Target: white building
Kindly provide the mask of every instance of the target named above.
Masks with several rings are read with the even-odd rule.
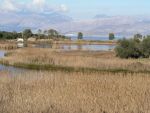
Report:
[[[18,38],[17,41],[17,47],[19,48],[23,48],[24,46],[24,39],[22,38]]]
[[[18,44],[20,42],[22,42],[23,44],[24,40],[23,38],[18,38],[17,40]]]

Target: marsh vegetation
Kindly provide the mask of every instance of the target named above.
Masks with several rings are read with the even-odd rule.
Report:
[[[122,59],[116,56],[115,51],[106,51],[74,50],[66,51],[61,49],[45,48],[35,48],[28,46],[27,48],[13,49],[9,50],[5,53],[5,57],[0,59],[0,63],[7,66],[11,66],[15,67],[26,68],[27,70],[13,74],[8,71],[0,71],[0,112],[5,113],[71,113],[150,113],[150,60],[147,58],[142,58],[134,59],[129,57],[128,59]]]
[[[10,77],[8,73],[0,73],[0,104],[0,112],[3,113],[34,113],[132,113],[139,113],[137,112],[150,113],[149,105],[150,107],[150,79],[149,74],[135,73],[137,74],[125,73],[127,74],[119,73],[111,73],[107,72],[95,73],[69,72],[71,73],[61,72],[54,72],[41,71],[37,72],[30,72],[19,74],[14,77]]]
[[[64,51],[57,49],[59,50],[36,48],[24,48],[22,49],[13,50],[7,53],[5,58],[1,59],[1,62],[3,62],[13,66],[36,69],[46,69],[46,70],[58,68],[66,70],[77,70],[75,71],[82,70],[86,71],[84,70],[103,71],[117,71],[115,72],[119,71],[138,72],[149,73],[150,71],[150,63],[149,59],[144,58],[138,59],[125,59],[117,58],[115,52],[111,51]]]

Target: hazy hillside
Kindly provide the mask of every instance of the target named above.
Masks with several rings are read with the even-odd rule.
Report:
[[[77,21],[66,23],[61,25],[57,25],[56,28],[60,29],[62,32],[73,33],[80,31],[81,31],[87,34],[104,35],[108,34],[109,32],[113,32],[119,35],[124,35],[124,36],[128,35],[132,35],[136,33],[149,34],[150,32],[150,18],[146,18],[142,17],[140,18],[124,16],[105,17],[104,17],[104,16],[100,18],[96,18],[89,20]],[[60,26],[62,27],[59,27]]]
[[[10,14],[6,13],[2,13],[1,11],[0,15],[4,18],[0,18],[0,30],[4,30],[11,31],[15,30],[18,31],[23,30],[25,28],[30,28],[34,30],[41,28],[51,28],[56,24],[65,23],[63,22],[68,22],[72,21],[72,18],[62,14],[58,13],[50,13],[46,14],[36,13],[8,13]]]
[[[13,30],[19,31],[23,30],[25,28],[30,28],[34,30],[36,30],[40,28],[43,29],[55,28],[63,34],[76,33],[80,31],[88,35],[106,35],[110,32],[114,32],[115,34],[123,36],[132,35],[136,33],[149,34],[150,32],[150,17],[146,17],[122,16],[114,16],[100,15],[96,15],[94,18],[85,20],[76,21],[74,20],[70,17],[60,13],[50,13],[46,14],[34,13],[9,13],[2,13],[1,11],[0,15],[4,18],[0,18],[0,30],[15,31]]]

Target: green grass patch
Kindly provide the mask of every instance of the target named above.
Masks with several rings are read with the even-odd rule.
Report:
[[[38,64],[31,64],[19,63],[15,63],[13,66],[15,67],[28,69],[37,70],[45,70],[58,71],[73,72],[82,72],[84,73],[89,72],[87,73],[92,72],[92,73],[97,72],[104,72],[119,73],[150,73],[150,71],[146,70],[143,71],[143,70],[136,71],[132,70],[124,69],[120,68],[112,69],[104,69],[92,68],[76,67],[66,66],[56,65],[44,64],[46,65]]]

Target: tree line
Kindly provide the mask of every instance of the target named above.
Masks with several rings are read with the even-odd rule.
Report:
[[[53,29],[45,30],[38,29],[36,33],[33,33],[31,29],[26,29],[21,32],[15,32],[17,31],[10,32],[4,31],[0,31],[0,39],[13,39],[22,38],[27,39],[31,37],[42,39],[44,38],[45,39],[51,38],[54,39],[54,38],[56,39],[61,38],[65,38],[70,39],[70,38],[60,34],[57,30]],[[82,40],[83,38],[83,34],[82,32],[78,32],[77,40],[78,38],[78,40]],[[114,40],[115,38],[115,37],[114,33],[109,33],[109,40]]]
[[[31,37],[42,39],[43,38],[47,38],[45,39],[50,38],[56,38],[54,39],[61,38],[70,38],[63,35],[59,34],[59,32],[53,29],[46,30],[42,31],[40,28],[37,32],[38,33],[33,33],[31,29],[26,29],[21,32],[15,32],[17,31],[10,32],[4,31],[0,31],[0,39],[13,39],[22,38],[27,39]]]
[[[22,36],[22,33],[18,33],[14,31],[14,32],[0,31],[0,39],[15,39]]]

